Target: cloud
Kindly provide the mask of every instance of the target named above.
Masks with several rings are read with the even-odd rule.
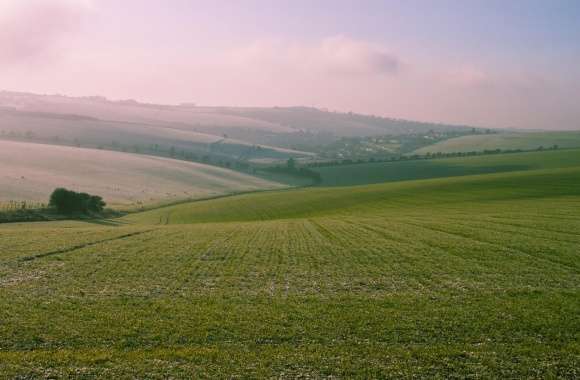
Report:
[[[324,39],[318,48],[315,49],[314,53],[323,65],[329,69],[340,73],[363,74],[392,74],[397,72],[401,67],[401,63],[398,57],[388,52],[384,47],[363,41],[353,39],[342,36],[338,36]]]
[[[465,87],[481,87],[489,84],[494,80],[488,72],[476,66],[468,66],[466,65],[447,70],[441,74],[446,81],[450,84]]]
[[[325,38],[314,43],[292,43],[277,41],[259,41],[244,47],[231,51],[229,61],[239,66],[254,67],[260,70],[274,70],[288,72],[298,71],[317,75],[324,74],[343,76],[365,76],[392,75],[398,73],[402,67],[401,60],[381,45],[340,35]]]
[[[0,5],[0,64],[6,64],[35,63],[54,56],[62,40],[79,29],[84,16],[92,9],[92,0],[1,0]]]

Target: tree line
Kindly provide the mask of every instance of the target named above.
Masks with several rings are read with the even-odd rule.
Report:
[[[464,157],[486,155],[519,153],[528,152],[550,150],[555,150],[559,149],[559,145],[554,145],[547,148],[540,146],[538,148],[525,150],[521,149],[498,149],[478,151],[462,152],[454,152],[446,153],[442,152],[428,153],[421,155],[417,154],[411,155],[398,155],[382,158],[375,158],[354,160],[350,159],[326,161],[314,162],[306,164],[307,167],[325,167],[362,164],[388,162],[437,159],[444,158]]]

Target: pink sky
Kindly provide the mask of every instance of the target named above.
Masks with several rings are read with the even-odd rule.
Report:
[[[195,102],[201,105],[285,106],[302,105],[411,119],[501,127],[560,129],[580,129],[580,108],[575,104],[580,95],[580,71],[577,64],[578,50],[567,42],[577,30],[552,29],[566,26],[564,18],[525,32],[526,25],[539,25],[534,18],[547,13],[543,10],[524,14],[530,19],[519,20],[521,9],[514,8],[512,21],[509,9],[494,13],[493,2],[465,2],[442,0],[436,9],[428,9],[428,2],[414,1],[268,1],[106,0],[0,0],[0,89],[74,95],[103,95],[114,99],[128,98],[161,103]]]

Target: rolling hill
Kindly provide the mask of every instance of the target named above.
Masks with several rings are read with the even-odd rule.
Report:
[[[4,141],[0,141],[0,201],[47,201],[50,194],[55,187],[65,187],[96,194],[103,196],[107,202],[115,206],[122,207],[143,203],[148,204],[185,199],[206,197],[244,191],[279,188],[283,185],[230,170],[213,166],[149,156],[89,149],[39,144]]]
[[[205,107],[185,104],[177,106],[146,104],[131,100],[121,101],[111,101],[101,97],[89,97],[79,98],[56,95],[39,95],[0,91],[0,130],[8,131],[17,128],[20,133],[31,131],[39,135],[59,136],[71,140],[77,139],[85,143],[110,145],[112,139],[126,141],[129,148],[136,144],[180,144],[180,149],[192,148],[191,144],[202,144],[196,147],[198,151],[216,140],[227,147],[216,152],[230,157],[261,158],[272,156],[276,158],[307,157],[309,149],[336,141],[342,137],[418,133],[430,131],[471,130],[471,127],[409,121],[347,113],[329,112],[313,108],[301,107],[248,108],[238,107]],[[256,154],[246,147],[260,144],[263,149]],[[13,121],[15,117],[29,119]],[[236,148],[233,153],[227,149]]]
[[[532,150],[540,147],[547,148],[557,145],[561,148],[575,148],[580,147],[580,132],[576,131],[558,131],[556,132],[510,132],[485,135],[475,135],[458,137],[447,140],[419,149],[414,153],[418,154],[435,153],[439,152],[444,153],[465,152],[491,150],[499,149],[506,150]]]
[[[360,149],[355,153],[362,156],[371,145],[377,151],[386,154],[408,153],[425,144],[431,144],[416,150],[415,154],[479,151],[501,149],[518,149],[527,150],[557,145],[561,148],[580,147],[580,132],[506,132],[482,134],[480,130],[466,126],[419,122],[348,113],[331,112],[307,107],[213,107],[190,105],[163,105],[140,103],[133,100],[113,101],[100,97],[71,97],[56,95],[39,95],[2,91],[0,95],[0,138],[94,148],[101,147],[109,150],[135,152],[152,155],[188,159],[209,164],[268,164],[286,160],[291,157],[305,161],[316,159],[316,155],[335,154],[352,153],[349,149]],[[364,144],[357,148],[353,139],[371,139],[380,135],[386,143]]]
[[[194,128],[156,123],[148,125],[144,122],[108,121],[80,115],[24,111],[0,107],[0,138],[40,142],[62,145],[96,148],[104,148],[111,150],[145,153],[152,155],[169,155],[171,150],[176,154],[194,156],[199,160],[206,155],[219,160],[227,159],[231,160],[286,159],[290,157],[302,158],[314,156],[312,153],[262,145],[258,147],[247,142],[221,136],[198,132]]]
[[[426,208],[432,212],[450,207],[464,207],[469,210],[469,203],[476,201],[507,201],[515,199],[523,200],[543,197],[545,193],[554,196],[578,196],[580,191],[576,186],[580,183],[580,164],[570,168],[538,170],[423,180],[408,181],[351,187],[327,188],[314,188],[243,195],[168,207],[128,216],[126,220],[142,224],[178,224],[286,219],[320,217],[343,217],[354,214],[358,216],[388,216],[413,214]]]
[[[330,112],[314,108],[304,107],[245,108],[241,107],[221,107],[216,110],[222,114],[239,116],[284,126],[299,131],[324,133],[344,137],[381,135],[390,134],[395,135],[426,132],[431,131],[464,130],[472,129],[470,126],[452,125],[421,122],[350,113]]]
[[[500,154],[438,159],[367,163],[311,168],[322,175],[319,186],[349,186],[388,182],[481,174],[570,167],[580,166],[580,150],[576,149],[534,152],[526,152],[514,154]]]
[[[298,189],[250,194],[171,206],[109,221],[109,227],[85,222],[32,223],[0,226],[0,372],[8,377],[161,378],[430,378],[444,374],[457,378],[576,378],[580,352],[578,322],[580,310],[580,166],[558,168],[555,160],[545,169],[347,187]]]

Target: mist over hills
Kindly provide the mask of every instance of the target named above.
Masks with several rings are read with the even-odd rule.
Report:
[[[427,123],[348,113],[330,112],[310,107],[276,107],[272,108],[246,107],[205,107],[188,104],[174,106],[141,103],[133,100],[112,101],[102,97],[71,97],[59,95],[40,95],[4,91],[0,93],[0,115],[2,119],[1,129],[5,129],[11,118],[37,118],[25,127],[36,133],[43,133],[44,120],[63,135],[72,129],[71,122],[97,125],[104,130],[119,129],[117,133],[138,136],[161,132],[170,134],[181,133],[180,138],[193,143],[207,144],[219,141],[226,144],[261,144],[281,148],[302,147],[333,142],[343,137],[364,136],[395,135],[433,131],[467,130],[472,127],[432,123]]]
[[[269,165],[283,162],[292,157],[301,161],[323,160],[367,160],[409,155],[425,152],[444,153],[515,149],[532,150],[541,146],[580,147],[580,132],[568,132],[563,141],[561,132],[538,132],[479,128],[470,126],[420,122],[352,113],[333,112],[310,107],[214,107],[191,104],[169,105],[142,103],[134,100],[111,100],[99,96],[77,97],[2,91],[0,95],[0,139],[9,139],[146,154],[181,159],[248,171],[248,165]]]

